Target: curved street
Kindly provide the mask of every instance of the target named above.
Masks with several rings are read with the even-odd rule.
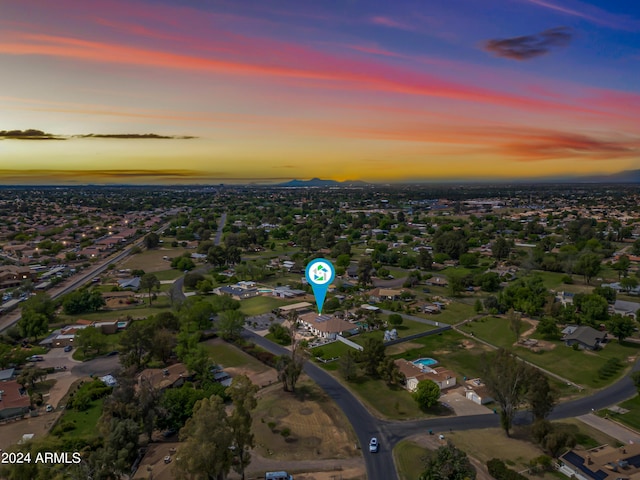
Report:
[[[333,376],[311,362],[306,362],[304,372],[317,383],[336,403],[343,411],[353,427],[361,446],[369,480],[394,480],[398,478],[392,453],[393,448],[400,441],[415,434],[423,434],[431,430],[437,433],[445,433],[454,430],[464,430],[499,427],[499,415],[480,415],[433,418],[409,421],[389,421],[376,418],[366,408],[352,393]],[[552,420],[574,417],[607,407],[632,397],[638,392],[628,374],[614,384],[589,396],[557,405],[549,417]],[[290,354],[290,351],[246,329],[243,335],[272,353],[278,355]],[[371,436],[377,436],[380,442],[380,448],[378,454],[369,454],[368,443]],[[528,424],[531,420],[530,413],[522,411],[517,414],[514,424]],[[633,366],[632,371],[640,370],[640,359]]]

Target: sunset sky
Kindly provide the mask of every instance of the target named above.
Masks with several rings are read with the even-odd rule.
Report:
[[[640,3],[636,0],[421,0],[392,2],[379,0],[147,0],[57,0],[0,1],[0,183],[198,183],[275,182],[316,177],[340,180],[395,181],[482,180],[610,173],[640,168]]]

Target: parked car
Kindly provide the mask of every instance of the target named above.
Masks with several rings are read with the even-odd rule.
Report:
[[[379,448],[379,443],[377,438],[376,437],[372,437],[369,443],[369,451],[372,453],[377,453]]]
[[[70,345],[68,345],[64,347],[64,352],[68,352],[72,351],[73,347]]]
[[[45,409],[47,413],[48,412],[52,412],[54,409],[52,405],[51,404],[47,404]]]
[[[171,457],[172,456],[168,455],[164,457],[164,463],[167,464],[171,462]]]
[[[33,355],[27,358],[27,360],[31,362],[45,361],[44,360],[44,358],[42,356],[38,355]]]
[[[106,354],[108,355],[105,356],[114,356],[119,354],[119,352],[117,351],[112,351]]]

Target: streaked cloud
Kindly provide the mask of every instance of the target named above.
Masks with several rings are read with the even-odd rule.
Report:
[[[554,49],[567,46],[570,42],[573,35],[572,30],[566,27],[556,27],[536,34],[502,39],[492,39],[485,42],[484,47],[485,50],[497,56],[517,60],[527,60],[550,53]]]
[[[572,6],[568,6],[564,3],[546,0],[523,0],[528,3],[569,16],[585,20],[594,24],[614,29],[622,30],[637,31],[640,27],[640,20],[624,15],[620,15],[614,14],[590,4],[580,2],[575,0],[571,2]],[[615,6],[615,3],[610,4]]]

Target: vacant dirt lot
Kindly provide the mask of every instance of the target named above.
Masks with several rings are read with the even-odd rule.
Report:
[[[118,266],[119,269],[141,269],[148,273],[166,270],[170,268],[170,260],[164,260],[163,257],[166,256],[170,259],[181,256],[185,252],[192,252],[195,250],[189,250],[182,248],[161,248],[145,251],[141,253],[125,258]]]

